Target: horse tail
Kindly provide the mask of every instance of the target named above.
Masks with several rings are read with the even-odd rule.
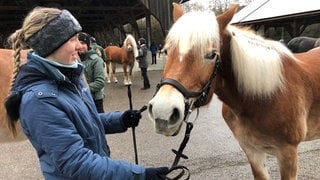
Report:
[[[24,39],[21,30],[17,30],[16,32],[11,35],[8,39],[8,43],[12,46],[13,51],[14,63],[12,80],[9,89],[9,94],[5,102],[5,106],[7,115],[6,122],[7,120],[7,125],[9,130],[15,138],[17,135],[17,130],[16,125],[19,118],[19,106],[21,101],[22,95],[18,93],[18,94],[13,93],[12,90],[19,71],[21,60],[21,51],[25,46],[23,45]]]

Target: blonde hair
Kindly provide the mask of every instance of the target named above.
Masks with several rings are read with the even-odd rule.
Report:
[[[13,50],[14,63],[13,78],[9,90],[10,88],[10,93],[11,91],[15,81],[18,73],[21,60],[20,58],[21,58],[20,52],[22,49],[29,48],[26,42],[26,41],[40,30],[49,22],[55,18],[61,13],[61,9],[54,8],[36,7],[28,14],[24,20],[24,21],[21,28],[17,30],[9,36],[8,41],[8,42]],[[15,137],[17,133],[16,130],[16,123],[18,119],[7,118],[7,121],[8,127],[11,132]]]

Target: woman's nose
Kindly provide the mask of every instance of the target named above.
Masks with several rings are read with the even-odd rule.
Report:
[[[76,45],[75,47],[77,51],[80,50],[82,45],[81,44],[79,40],[77,40]]]

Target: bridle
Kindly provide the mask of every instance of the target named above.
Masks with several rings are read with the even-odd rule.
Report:
[[[215,60],[215,66],[207,82],[200,91],[196,92],[187,90],[181,83],[174,79],[170,78],[165,78],[161,79],[157,86],[157,89],[155,93],[156,94],[162,85],[170,85],[177,89],[180,93],[182,93],[185,99],[185,107],[184,120],[186,120],[186,117],[188,113],[188,110],[194,108],[192,107],[198,108],[204,105],[207,99],[207,95],[211,88],[211,85],[213,80],[216,76],[219,70],[221,70],[221,62],[220,55],[215,51],[213,51],[211,55]],[[193,102],[189,100],[191,98],[198,98]]]
[[[187,167],[178,165],[180,158],[188,159],[188,157],[182,153],[184,149],[189,140],[190,134],[193,127],[193,122],[188,122],[188,118],[191,113],[193,108],[197,108],[199,113],[199,107],[203,106],[207,100],[207,95],[210,91],[213,79],[214,79],[219,71],[221,71],[221,62],[220,55],[215,50],[205,57],[208,58],[215,59],[215,66],[208,80],[201,90],[197,92],[187,90],[181,83],[174,79],[170,78],[165,78],[161,79],[157,86],[157,89],[155,93],[156,94],[162,85],[170,85],[177,89],[177,90],[183,94],[185,103],[185,109],[183,121],[186,123],[186,129],[183,141],[182,141],[178,150],[171,149],[176,155],[173,163],[169,171],[165,177],[165,179],[170,180],[175,180],[179,179],[187,174],[186,180],[190,178],[190,174]],[[176,170],[182,170],[179,174],[173,178],[168,178],[168,174]],[[190,101],[189,98],[196,98],[196,101]]]

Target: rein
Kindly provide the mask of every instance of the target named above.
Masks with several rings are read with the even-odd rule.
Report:
[[[187,90],[181,83],[174,79],[168,78],[161,79],[160,83],[157,85],[157,89],[155,93],[156,94],[160,88],[162,86],[166,84],[172,86],[182,93],[185,99],[185,109],[183,121],[186,123],[186,129],[185,133],[184,138],[179,147],[178,151],[173,149],[172,150],[176,155],[173,163],[167,174],[164,178],[167,180],[177,180],[181,178],[186,174],[187,174],[185,179],[188,180],[190,177],[189,169],[187,167],[178,165],[180,158],[188,159],[188,157],[182,153],[187,144],[189,140],[191,133],[192,128],[193,130],[193,123],[188,121],[189,115],[191,114],[193,107],[197,108],[197,113],[196,120],[199,113],[199,106],[203,106],[207,99],[207,95],[210,89],[211,89],[211,85],[213,80],[216,76],[221,67],[221,62],[219,54],[215,54],[216,59],[216,63],[211,75],[207,82],[200,91],[196,92]],[[170,173],[177,170],[181,170],[181,172],[173,178],[167,177]],[[197,98],[196,101],[190,101],[189,98]]]

